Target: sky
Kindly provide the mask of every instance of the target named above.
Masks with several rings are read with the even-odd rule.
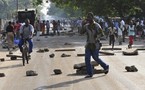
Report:
[[[46,0],[43,0],[43,2],[42,7],[43,7],[41,11],[44,15],[48,15],[47,14],[48,9],[46,8],[50,7],[50,2],[46,3]]]
[[[48,10],[49,6],[50,8],[50,4],[49,0],[48,1],[48,3],[46,3],[46,0],[43,0],[42,9],[39,11],[41,12],[40,19],[42,20],[46,20],[48,16],[47,14]]]

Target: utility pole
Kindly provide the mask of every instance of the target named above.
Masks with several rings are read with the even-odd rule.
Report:
[[[16,0],[16,20],[18,20],[18,8],[19,10],[18,6],[19,8],[19,3],[18,2],[20,1]]]
[[[18,3],[19,4],[18,1],[19,0],[16,0],[17,12],[18,10],[18,5],[19,7]]]

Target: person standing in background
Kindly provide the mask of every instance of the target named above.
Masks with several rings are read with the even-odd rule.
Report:
[[[39,41],[41,39],[38,38],[40,34],[40,29],[41,25],[40,27],[40,21],[38,19],[35,23],[35,27],[34,25],[35,29],[35,31],[37,39],[35,40]]]
[[[116,28],[113,23],[112,23],[110,27],[108,28],[109,30],[109,45],[112,45],[112,49],[113,51],[115,40],[115,38],[116,34],[115,36]]]
[[[131,20],[129,27],[128,25],[128,30],[129,42],[128,48],[132,48],[133,43],[134,39],[135,31],[135,24],[134,26],[132,21]]]
[[[122,34],[121,23],[119,23],[119,27],[117,29],[118,35],[118,39],[119,45],[122,45]]]
[[[49,35],[50,25],[50,23],[48,19],[46,22],[46,26],[47,32],[46,30],[47,35]]]
[[[41,22],[41,27],[42,35],[46,34],[45,33],[45,20],[43,20],[42,24]]]
[[[16,22],[14,26],[15,36],[16,34],[15,38],[18,39],[20,38],[19,30],[20,30],[21,25],[18,20],[17,22],[16,20]]]
[[[52,27],[53,33],[55,36],[56,34],[57,26],[57,22],[54,20],[52,21],[53,29]]]
[[[10,22],[9,20],[8,25],[6,28],[7,38],[8,46],[9,54],[13,54],[11,49],[14,48],[14,34],[15,36],[14,31],[14,25],[13,27],[11,20]]]

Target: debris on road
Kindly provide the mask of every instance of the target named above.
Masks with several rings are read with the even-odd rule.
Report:
[[[122,48],[103,48],[100,50],[122,50]]]
[[[39,75],[35,72],[37,71],[29,70],[27,71],[26,72],[26,76],[36,76]]]
[[[105,55],[115,55],[113,52],[101,51],[98,52]]]
[[[63,57],[70,57],[72,55],[68,55],[64,53],[60,56]]]
[[[138,55],[138,51],[137,48],[130,48],[132,49],[127,49],[122,52],[124,56],[125,55]]]
[[[40,53],[49,52],[49,49],[45,48],[44,49],[40,49],[36,52]]]
[[[11,60],[16,60],[18,58],[22,58],[22,56],[21,55],[17,55],[9,54],[7,55],[6,56],[6,57],[10,57]]]
[[[78,64],[74,64],[74,69],[80,69],[87,66],[86,65],[85,63],[80,63]],[[91,61],[91,65],[94,66],[98,66],[99,64],[95,61]]]
[[[133,65],[131,66],[127,66],[124,68],[128,71],[126,72],[137,72],[139,70]]]
[[[64,43],[64,45],[72,45],[69,43]]]
[[[52,54],[49,55],[50,58],[52,58],[56,55],[52,53]]]
[[[0,77],[5,77],[5,74],[4,73],[0,73]]]
[[[84,63],[78,63],[80,64],[75,64],[74,67],[75,70],[76,68],[76,74],[81,75],[87,74],[86,68],[86,64]],[[93,67],[100,65],[95,61],[91,61],[91,63],[93,70],[94,74],[98,71]]]
[[[4,58],[0,58],[1,63],[2,62],[6,60]]]
[[[75,51],[75,49],[60,49],[58,50],[54,50],[57,51]]]
[[[42,49],[40,49],[36,52],[40,53],[44,53],[44,50]]]
[[[55,75],[62,74],[62,71],[59,69],[55,69],[53,70]]]

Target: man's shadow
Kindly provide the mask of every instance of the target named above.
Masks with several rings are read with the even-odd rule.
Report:
[[[46,86],[41,86],[33,90],[37,90],[50,89],[55,88],[66,87],[72,84],[73,84],[83,81],[93,79],[104,77],[105,75],[104,74],[96,77],[88,78],[83,78],[85,77],[77,79],[64,82],[57,83],[52,85]],[[66,76],[78,76],[78,74],[74,73],[73,74],[69,74]],[[95,74],[100,74],[103,72],[99,70],[98,73]]]

